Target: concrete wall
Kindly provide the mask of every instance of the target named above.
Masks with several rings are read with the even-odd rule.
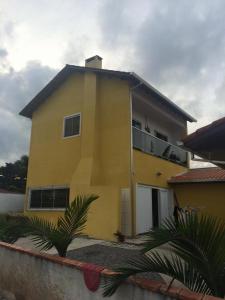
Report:
[[[8,213],[12,212],[12,213],[17,212],[21,212],[23,211],[24,203],[25,194],[7,193],[0,193],[0,214],[3,213]]]
[[[33,254],[29,251],[18,251],[20,247],[11,246],[11,248],[7,247],[2,247],[1,242],[0,247],[1,248],[0,255],[0,288],[12,292],[18,300],[69,300],[104,299],[102,296],[102,289],[100,288],[94,293],[89,291],[86,286],[83,277],[83,273],[81,269],[85,269],[84,264],[67,259],[67,260],[56,257],[50,257],[38,254]],[[158,300],[163,297],[158,294],[153,294],[148,291],[135,286],[126,284],[110,299],[115,300],[122,300],[127,299],[131,300],[136,299],[149,299]]]
[[[88,290],[84,282],[83,273],[87,268],[87,264],[78,261],[47,255],[32,252],[15,246],[0,242],[0,289],[6,290],[11,292],[15,295],[17,300],[97,300],[103,300],[101,287],[95,293]],[[110,299],[115,300],[145,300],[149,299],[154,300],[168,300],[173,299],[188,300],[192,299],[195,300],[199,299],[210,300],[218,300],[218,298],[210,297],[194,293],[182,288],[169,287],[165,284],[153,280],[137,279],[133,279],[130,283],[124,284],[117,291]],[[101,271],[101,282],[103,283],[106,277],[112,276],[113,272],[109,270],[105,269]]]

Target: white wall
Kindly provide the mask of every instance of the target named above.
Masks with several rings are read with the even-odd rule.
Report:
[[[24,194],[8,193],[0,193],[0,213],[21,212],[23,211],[24,203],[24,199],[25,195]]]
[[[126,236],[131,236],[132,234],[132,219],[131,217],[132,213],[131,206],[131,202],[130,189],[128,188],[124,188],[122,189],[121,190],[121,232]]]
[[[150,300],[168,300],[173,299],[168,297],[131,284],[123,284],[111,298],[103,298],[101,286],[96,292],[91,292],[86,286],[84,280],[82,270],[79,270],[77,266],[81,267],[84,263],[52,256],[43,255],[26,250],[17,247],[0,242],[0,289],[9,291],[15,295],[16,299],[31,300],[99,300],[109,299],[112,300]],[[105,280],[102,275],[101,277],[102,284]]]
[[[146,122],[150,129],[150,133],[155,136],[155,129],[168,137],[168,142],[176,145],[176,142],[181,140],[184,136],[186,132],[186,122],[181,120],[173,114],[169,115],[168,111],[165,113],[161,107],[156,107],[156,104],[151,103],[151,99],[142,100],[142,99],[134,97],[133,100],[133,108],[132,115],[133,119],[137,120],[142,123],[142,130],[145,130]]]

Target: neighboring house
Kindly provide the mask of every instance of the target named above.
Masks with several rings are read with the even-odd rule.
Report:
[[[203,158],[204,162],[205,161],[211,162],[225,169],[225,117],[224,117],[217,120],[210,124],[199,129],[195,132],[187,136],[183,141],[184,147],[189,150],[193,153]]]
[[[225,170],[218,167],[213,167],[211,168],[204,168],[192,169],[186,172],[173,177],[168,181],[176,193],[177,199],[181,207],[187,210],[191,210],[223,218],[225,217]]]
[[[31,214],[53,219],[57,217],[67,204],[77,194],[95,193],[101,197],[92,205],[87,224],[87,233],[98,238],[113,239],[113,233],[119,230],[127,236],[143,233],[156,226],[172,211],[172,194],[167,182],[171,176],[185,171],[189,164],[187,152],[177,146],[177,142],[181,141],[187,134],[187,121],[192,122],[196,120],[134,73],[108,70],[101,68],[102,60],[98,55],[86,60],[85,67],[66,65],[46,87],[19,113],[32,120],[32,126],[25,208],[25,212]]]
[[[0,187],[0,214],[5,213],[13,213],[22,212],[24,208],[24,199],[25,195],[20,193],[14,192],[5,189],[1,189]]]

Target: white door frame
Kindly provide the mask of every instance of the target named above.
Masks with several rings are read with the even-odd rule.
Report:
[[[167,192],[168,206],[168,214],[170,215],[172,212],[172,195],[171,191],[173,191],[169,188],[163,188],[146,184],[136,183],[136,206],[135,204],[136,210],[136,234],[140,234],[142,232],[139,232],[139,226],[138,219],[140,216],[139,217],[138,204],[138,194],[137,196],[138,187],[148,188],[152,190],[153,189],[157,189],[159,192],[159,196],[160,194],[160,191],[164,191]],[[162,206],[160,196],[159,197],[159,224],[161,221],[161,216],[162,218],[161,209]],[[152,212],[152,199],[150,196],[151,200],[151,206],[150,204],[151,210],[151,214]],[[153,220],[152,216],[150,216],[151,224],[153,224]]]
[[[152,227],[152,221],[153,223],[152,216],[152,190],[151,186],[148,186],[140,184],[136,184],[136,234],[140,234],[148,232]]]

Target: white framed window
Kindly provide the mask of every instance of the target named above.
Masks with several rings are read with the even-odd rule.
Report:
[[[69,188],[67,187],[41,187],[39,188],[31,188],[29,191],[29,209],[34,210],[60,210],[64,209],[68,206],[69,202]]]
[[[68,116],[65,116],[63,122],[63,137],[66,138],[70,137],[79,136],[80,135],[81,119],[81,114],[79,113]]]

